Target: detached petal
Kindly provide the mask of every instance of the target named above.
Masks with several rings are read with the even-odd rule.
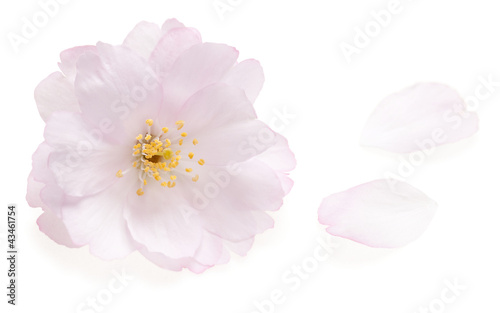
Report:
[[[436,83],[420,83],[389,96],[382,101],[368,119],[361,136],[361,145],[381,148],[392,152],[403,153],[408,153],[420,150],[431,150],[436,146],[455,142],[473,135],[478,129],[478,117],[475,113],[466,111],[465,102],[455,90],[445,85]]]
[[[123,46],[128,47],[146,60],[148,60],[151,54],[161,37],[161,31],[158,25],[148,22],[143,21],[135,26],[133,30],[128,34],[123,43]]]
[[[384,180],[376,180],[339,193],[331,195],[323,200],[318,211],[320,224],[328,225],[327,232],[335,236],[343,237],[372,247],[385,248],[395,248],[404,246],[419,237],[427,227],[434,215],[438,205],[423,193],[407,183]]]

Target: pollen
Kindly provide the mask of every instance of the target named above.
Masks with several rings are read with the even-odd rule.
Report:
[[[199,176],[194,168],[191,164],[205,165],[204,159],[193,160],[194,156],[194,152],[182,151],[182,146],[185,140],[192,141],[193,145],[199,144],[197,139],[190,139],[188,133],[179,131],[184,127],[185,122],[182,119],[177,121],[174,128],[164,127],[152,129],[153,119],[147,119],[144,128],[144,133],[136,135],[133,147],[133,158],[132,168],[134,168],[138,175],[137,189],[136,193],[139,197],[147,193],[148,180],[150,185],[156,180],[162,187],[174,188],[177,182],[184,183],[183,177],[190,178],[194,182],[199,181]],[[117,170],[116,177],[123,177],[130,169]]]

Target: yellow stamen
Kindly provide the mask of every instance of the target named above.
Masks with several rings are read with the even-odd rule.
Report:
[[[199,178],[199,177],[198,173],[196,176],[192,178],[193,183],[194,182],[197,182]]]
[[[172,180],[176,180],[177,177],[175,175],[171,175],[170,178]]]
[[[149,134],[147,136],[146,134],[145,140],[149,140],[153,137]]]
[[[177,128],[177,130],[180,130],[184,125],[184,121],[180,120],[176,122]]]
[[[168,139],[165,140],[166,144],[166,147],[169,147],[171,145],[171,141]]]
[[[199,143],[197,139],[193,139],[193,145],[197,145]]]
[[[163,133],[167,133],[169,129],[167,127],[163,127],[162,129]]]
[[[122,170],[120,170],[116,173],[116,177],[120,178],[124,176],[123,175]]]
[[[152,126],[153,124],[153,120],[152,119],[148,119],[147,121],[146,119],[146,123],[148,126]]]
[[[167,181],[166,183],[165,181],[161,183],[161,186],[166,187],[167,185]]]
[[[206,162],[202,159],[201,158],[198,162],[199,165],[204,165],[205,163]]]
[[[188,133],[185,132],[181,133],[182,138],[183,137],[186,137],[188,135],[186,134]]]
[[[144,193],[142,189],[143,188],[139,188],[136,192],[138,196],[142,196]]]
[[[134,155],[136,155],[140,153],[140,150],[135,150],[133,154]]]
[[[179,145],[182,146],[183,142],[183,141],[182,137],[180,140],[179,138]]]
[[[188,155],[191,160],[194,156],[194,153],[192,152],[191,151]]]
[[[141,135],[140,133],[136,138],[137,140],[141,140],[143,137],[142,133]]]
[[[192,168],[186,168],[185,171],[189,173],[190,172],[192,172]]]
[[[147,180],[145,178],[143,181],[144,185],[147,185]]]
[[[134,169],[137,165],[137,161],[134,161],[133,164]]]
[[[178,150],[174,153],[177,155],[179,155],[181,152],[181,150]]]

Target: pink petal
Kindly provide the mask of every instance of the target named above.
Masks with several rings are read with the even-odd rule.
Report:
[[[132,31],[128,34],[123,43],[123,46],[128,47],[146,60],[148,60],[151,54],[161,37],[162,33],[160,29],[156,24],[143,21],[136,25]]]
[[[244,90],[247,96],[251,103],[254,103],[263,86],[264,82],[264,75],[263,70],[260,64],[257,60],[250,59],[241,62],[228,71],[228,72],[222,80],[224,82],[230,85],[238,87]]]
[[[376,147],[399,153],[407,153],[422,150],[427,153],[431,153],[435,146],[455,142],[471,136],[478,131],[478,118],[476,113],[466,111],[465,102],[455,90],[445,85],[436,83],[420,83],[389,96],[380,103],[368,120],[363,130],[360,143],[366,146]]]
[[[151,252],[144,248],[139,250],[146,258],[155,264],[162,268],[174,271],[179,271],[183,269],[183,268],[187,268],[193,272],[199,274],[212,267],[208,265],[203,265],[197,262],[192,258],[186,258],[176,259],[168,257],[161,253],[157,252]]]
[[[201,43],[201,36],[197,30],[192,28],[187,28],[175,28],[164,34],[159,41],[152,52],[150,62],[155,70],[161,77],[165,76],[179,56],[190,47]]]
[[[256,118],[256,114],[252,105],[245,96],[244,92],[240,89],[223,84],[214,84],[199,91],[190,98],[177,114],[167,123],[173,123],[177,120],[186,120],[183,130],[190,134],[196,135],[207,131],[207,129],[214,129],[226,126],[232,123]]]
[[[40,230],[44,233],[51,239],[57,243],[68,247],[73,248],[81,247],[83,245],[78,245],[73,242],[64,223],[54,214],[49,211],[46,211],[38,218],[37,223]]]
[[[29,206],[34,207],[43,207],[44,205],[43,201],[41,200],[40,195],[41,190],[45,187],[45,184],[34,179],[33,171],[32,171],[29,176],[28,178],[26,199]]]
[[[235,242],[226,241],[226,246],[232,251],[237,254],[241,256],[245,256],[251,248],[254,242],[254,238],[251,238],[246,240]]]
[[[204,43],[191,47],[179,56],[166,75],[163,81],[164,87],[164,108],[169,108],[169,112],[174,112],[178,109],[197,91],[211,84],[218,82],[236,62],[238,55],[238,50],[223,44]]]
[[[144,130],[145,120],[157,117],[162,97],[162,90],[155,73],[149,66],[145,60],[126,48],[99,43],[97,46],[99,55],[87,53],[79,58],[77,68],[78,72],[75,83],[75,92],[81,105],[84,120],[95,129],[100,130],[103,122],[111,126],[109,131],[101,131],[104,137],[118,141],[132,139]]]
[[[71,82],[59,72],[54,72],[45,79],[36,87],[34,95],[40,115],[44,121],[47,121],[51,114],[56,111],[60,111],[79,112],[80,110],[78,102],[74,93],[74,89]]]
[[[165,33],[169,32],[169,31],[177,28],[181,28],[185,27],[184,24],[183,24],[176,19],[172,18],[174,19],[170,19],[166,20],[162,26],[162,32]]]
[[[78,58],[87,52],[92,53],[97,53],[97,50],[95,46],[76,46],[78,47],[71,48],[63,51],[60,55],[61,62],[59,63],[59,67],[66,77],[73,84],[75,79],[76,73],[76,65]]]
[[[346,238],[369,246],[383,248],[395,248],[404,246],[416,239],[423,233],[432,219],[437,208],[437,204],[420,191],[406,183],[383,180],[376,180],[339,193],[333,194],[323,200],[318,211],[320,224],[328,225],[327,231],[332,235]]]
[[[158,183],[152,181],[144,190],[145,194],[142,196],[138,196],[134,193],[129,195],[128,199],[130,205],[126,208],[125,215],[131,234],[135,240],[144,246],[151,252],[157,252],[174,259],[194,256],[202,240],[202,231],[198,217],[195,215],[188,216],[186,212],[191,212],[192,210],[189,204],[180,196],[182,186],[180,185],[171,189],[163,187]]]
[[[96,195],[84,197],[77,201],[68,201],[63,205],[62,219],[68,231],[73,242],[78,245],[83,245],[88,244],[91,253],[104,259],[113,259],[125,257],[136,249],[136,243],[130,235],[124,216],[125,207],[129,204],[123,194],[134,193],[135,184],[129,180],[123,179],[117,179],[116,183]]]
[[[93,131],[82,119],[81,114],[62,112],[56,112],[48,122],[44,134],[47,143],[52,149],[48,158],[48,166],[58,185],[66,194],[79,197],[100,192],[116,181],[116,172],[121,169],[126,169],[132,164],[131,145],[117,146],[109,144],[95,137]]]

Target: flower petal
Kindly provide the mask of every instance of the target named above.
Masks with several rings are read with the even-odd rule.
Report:
[[[134,193],[128,196],[129,205],[125,211],[125,215],[131,234],[135,240],[147,248],[148,251],[161,253],[167,257],[176,259],[194,256],[202,240],[202,229],[197,215],[188,215],[192,210],[189,204],[180,196],[181,191],[177,190],[183,186],[180,186],[170,189],[160,186],[158,182],[153,182],[146,187],[144,196],[138,196]]]
[[[264,82],[264,75],[263,70],[260,64],[257,60],[249,59],[239,63],[228,71],[222,80],[224,82],[230,85],[238,87],[244,90],[247,96],[251,103],[254,103],[263,86]]]
[[[436,146],[455,142],[473,135],[478,129],[478,118],[476,113],[466,111],[465,102],[455,90],[445,85],[436,83],[420,83],[389,96],[380,103],[369,118],[363,130],[360,143],[365,146],[377,147],[390,151],[400,153],[408,153],[421,150],[430,151]]]
[[[74,89],[71,82],[59,72],[54,72],[46,78],[36,87],[34,95],[37,106],[41,117],[46,122],[52,113],[56,111],[60,111],[79,112],[80,110],[78,102],[74,93]]]
[[[218,82],[236,62],[238,55],[238,50],[224,44],[206,43],[193,46],[180,55],[165,76],[163,81],[164,89],[164,109],[169,108],[169,112],[174,112],[180,108],[191,96],[199,90],[211,84]]]
[[[179,22],[177,19],[173,18],[171,19],[166,20],[162,26],[162,32],[165,33],[169,32],[169,31],[177,28],[181,28],[185,27],[183,23]]]
[[[77,201],[66,202],[63,206],[62,213],[62,219],[68,231],[73,242],[78,245],[83,245],[88,244],[91,253],[104,259],[113,259],[125,257],[136,249],[136,243],[130,235],[124,216],[124,209],[127,205],[127,201],[123,194],[132,193],[135,186],[130,180],[122,179],[117,179],[117,182],[101,192],[95,195],[84,197]]]
[[[79,57],[88,52],[91,53],[97,53],[96,47],[88,45],[89,46],[79,46],[65,50],[60,53],[61,62],[58,64],[60,69],[64,74],[67,79],[72,83],[74,83],[76,75],[76,64]]]
[[[68,195],[79,197],[100,192],[117,180],[115,175],[118,170],[130,167],[133,159],[130,146],[119,146],[110,144],[95,136],[93,130],[82,119],[81,114],[64,112],[56,112],[48,122],[44,132],[45,141],[52,149],[48,158],[48,166],[58,185]]]
[[[146,60],[148,60],[151,54],[161,37],[162,33],[158,25],[148,22],[143,21],[136,25],[132,31],[128,34],[123,43],[123,46],[128,47]]]
[[[66,246],[70,248],[75,248],[80,247],[83,245],[78,245],[73,242],[64,223],[54,214],[49,211],[46,211],[38,218],[37,223],[40,230],[44,233],[51,239],[57,243]]]
[[[418,238],[424,231],[432,219],[437,208],[437,204],[420,191],[406,183],[383,180],[376,180],[339,193],[333,194],[323,200],[318,211],[320,224],[328,225],[327,231],[332,235],[346,238],[369,246],[383,248],[394,248],[401,247]]]
[[[77,66],[77,76],[75,82],[75,93],[81,105],[84,121],[98,130],[102,128],[102,122],[109,126],[109,130],[103,134],[104,137],[118,141],[132,138],[145,129],[145,120],[157,117],[162,97],[162,91],[156,75],[145,60],[128,49],[120,46],[114,47],[100,42],[97,46],[99,55],[88,53],[80,57]]]
[[[152,52],[150,62],[161,78],[164,77],[169,70],[180,55],[189,48],[197,44],[201,44],[201,36],[196,29],[183,27],[184,28],[174,28],[163,35]]]

